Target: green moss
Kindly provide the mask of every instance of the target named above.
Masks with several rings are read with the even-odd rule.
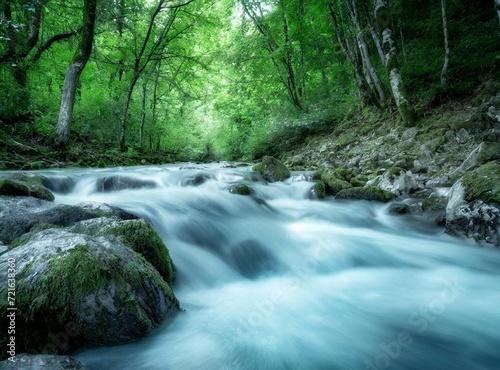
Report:
[[[72,231],[82,233],[92,236],[101,236],[114,235],[123,243],[146,258],[152,265],[168,283],[172,283],[174,279],[174,270],[170,256],[167,248],[150,224],[141,220],[127,220],[119,222],[115,225],[108,226],[96,225],[77,225]]]
[[[326,190],[324,182],[321,180],[317,180],[313,188],[314,192],[319,200],[325,198],[326,194]]]
[[[247,185],[243,184],[234,184],[236,185],[231,185],[228,189],[231,194],[245,195],[249,195],[251,194],[251,190]]]
[[[43,178],[40,176],[31,176],[23,174],[17,174],[11,179],[0,180],[0,195],[23,196],[31,196],[40,199],[51,201],[55,199],[53,194],[48,189],[43,186]]]
[[[335,173],[327,169],[322,168],[313,175],[313,179],[323,181],[325,185],[326,194],[332,195],[336,195],[339,191],[350,188],[352,186],[347,182],[338,178]]]
[[[356,177],[352,177],[349,182],[353,187],[361,187],[365,185],[366,181],[363,181],[359,179]]]
[[[466,188],[465,195],[465,199],[469,202],[475,200],[481,200],[487,203],[496,203],[500,204],[500,164],[494,161],[491,161],[472,171],[466,173],[463,179],[463,184]]]
[[[3,180],[0,180],[0,195],[15,196],[29,196],[29,191],[28,186],[18,181],[7,179]]]
[[[43,186],[38,185],[34,185],[29,187],[30,195],[36,198],[49,201],[54,201],[55,198],[52,192]]]
[[[336,195],[336,199],[364,200],[384,202],[388,202],[394,198],[394,195],[391,193],[382,189],[375,187],[371,186],[369,187],[360,187],[342,190]]]
[[[19,293],[18,306],[22,311],[23,318],[28,321],[33,321],[46,311],[50,311],[57,323],[64,324],[71,320],[73,312],[83,298],[103,287],[110,276],[109,268],[104,261],[93,256],[86,245],[78,245],[65,255],[54,257],[50,262],[50,270],[41,278],[35,287],[24,279],[20,279],[17,289]]]

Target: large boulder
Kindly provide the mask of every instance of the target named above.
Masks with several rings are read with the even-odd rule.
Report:
[[[0,195],[15,196],[29,196],[43,200],[52,201],[55,199],[51,191],[44,186],[44,179],[42,176],[30,174],[17,174],[4,174],[0,176]]]
[[[265,156],[262,161],[262,162],[252,167],[252,170],[261,174],[266,181],[271,182],[283,181],[290,177],[290,172],[285,165],[276,159],[270,156]]]
[[[7,312],[8,269],[14,267],[16,271],[16,348],[18,352],[43,353],[54,353],[54,348],[61,354],[80,346],[114,345],[139,339],[158,326],[162,320],[179,309],[179,304],[169,285],[152,265],[141,255],[112,235],[95,237],[68,231],[64,229],[46,229],[32,235],[28,241],[4,253],[0,262],[0,310]],[[2,336],[1,343],[5,349],[7,338]],[[68,323],[73,327],[68,334]]]
[[[21,354],[16,356],[14,360],[5,360],[0,362],[0,369],[25,370],[86,370],[80,362],[69,356],[47,355],[41,354],[35,355],[25,354]]]
[[[136,340],[147,334],[161,323],[163,319],[179,309],[179,304],[170,287],[174,275],[172,263],[166,247],[148,222],[118,208],[99,203],[87,202],[74,206],[58,205],[32,198],[4,197],[0,199],[0,240],[9,247],[3,249],[0,264],[0,310],[7,311],[8,270],[15,264],[16,274],[16,348],[18,352],[43,353],[63,353],[83,345],[112,345]],[[6,345],[6,336],[0,343]]]

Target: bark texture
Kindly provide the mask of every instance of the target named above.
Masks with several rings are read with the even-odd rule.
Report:
[[[77,86],[81,74],[89,58],[91,53],[94,34],[94,30],[96,15],[96,6],[97,0],[84,0],[83,21],[83,27],[81,39],[72,61],[67,69],[64,82],[59,116],[56,131],[55,146],[59,147],[64,145],[68,142],[70,131]]]
[[[445,56],[441,74],[440,78],[441,86],[446,87],[448,83],[447,74],[449,62],[449,56],[450,52],[449,45],[449,41],[447,23],[446,8],[447,4],[447,0],[441,0],[442,19],[443,25],[444,42],[445,52]]]
[[[406,125],[412,125],[416,120],[416,116],[413,108],[409,100],[408,96],[399,68],[397,57],[396,45],[394,41],[393,34],[391,28],[391,17],[387,0],[375,0],[375,17],[379,26],[382,31],[382,46],[385,58],[385,64],[389,78],[392,92],[399,113]]]

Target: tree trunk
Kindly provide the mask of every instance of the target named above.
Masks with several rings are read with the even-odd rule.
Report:
[[[66,72],[63,89],[59,116],[56,131],[55,145],[59,147],[65,145],[68,141],[71,128],[71,122],[72,118],[76,92],[79,78],[89,58],[91,53],[94,34],[94,30],[96,14],[96,6],[97,0],[84,0],[83,21],[83,31],[81,39],[72,61],[69,66]]]
[[[500,22],[500,0],[495,0],[495,8],[497,12],[499,19]]]
[[[142,147],[144,134],[144,130],[146,118],[146,106],[147,88],[147,84],[145,81],[142,86],[142,106],[141,119],[139,137],[139,142],[141,147]]]
[[[122,116],[121,124],[120,139],[120,149],[123,153],[127,150],[126,143],[126,128],[128,115],[128,111],[130,106],[131,97],[136,83],[139,77],[139,73],[135,73],[129,85],[126,95],[124,108]]]
[[[382,31],[382,43],[385,59],[385,64],[389,78],[392,92],[396,105],[401,116],[406,125],[412,125],[416,120],[416,116],[407,94],[406,90],[399,68],[396,55],[396,48],[392,33],[390,26],[391,24],[390,13],[387,0],[375,0],[375,17],[379,26]]]
[[[363,67],[361,64],[359,54],[355,52],[355,47],[351,46],[348,40],[340,26],[331,3],[329,5],[330,14],[334,24],[338,41],[347,58],[353,66],[353,75],[358,91],[359,97],[364,104],[376,106],[377,108],[381,109],[381,105],[376,95],[369,85],[363,72]]]
[[[449,43],[447,23],[446,8],[446,0],[441,0],[442,19],[443,23],[444,44],[445,48],[445,56],[440,78],[441,84],[443,88],[446,88],[448,83],[447,74],[448,67],[449,63],[449,53],[450,55]]]
[[[369,50],[364,37],[364,31],[362,26],[360,20],[355,0],[353,0],[350,9],[351,15],[354,21],[354,23],[357,29],[357,35],[356,37],[360,54],[362,60],[363,68],[365,72],[366,79],[369,84],[374,86],[379,96],[379,100],[383,103],[386,99],[385,92],[380,79],[379,75],[377,71],[373,65],[369,54]]]

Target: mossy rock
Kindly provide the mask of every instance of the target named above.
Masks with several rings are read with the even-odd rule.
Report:
[[[285,165],[284,166],[281,162],[274,158],[269,156],[265,156],[262,161],[262,162],[252,167],[252,170],[260,173],[266,181],[271,182],[283,181],[291,176],[290,172]]]
[[[82,346],[114,345],[136,340],[148,334],[162,322],[167,315],[172,314],[179,309],[179,304],[169,285],[145,258],[112,236],[98,237],[72,233],[62,229],[49,229],[37,233],[25,244],[4,253],[0,265],[0,310],[6,312],[7,306],[6,300],[8,259],[16,260],[16,306],[18,310],[16,318],[16,348],[18,352],[39,353],[51,353],[55,350],[64,353]],[[67,332],[70,323],[73,334],[65,344],[56,349],[47,336]],[[5,347],[7,337],[2,335],[0,344]]]
[[[245,184],[243,184],[239,183],[241,184],[237,184],[231,185],[228,189],[228,190],[231,194],[246,195],[250,195],[251,193],[251,189]]]
[[[16,174],[10,178],[0,180],[0,195],[21,196],[31,196],[39,199],[51,201],[55,199],[51,191],[43,185],[43,177],[36,175]]]
[[[363,181],[356,177],[352,177],[349,182],[353,187],[363,187],[366,183],[366,181]]]
[[[80,233],[92,236],[104,236],[113,235],[119,239],[122,243],[144,256],[168,283],[172,283],[174,279],[174,268],[167,248],[156,232],[149,223],[142,219],[117,221],[110,218],[98,218],[79,222],[69,229],[73,232]]]
[[[28,186],[18,181],[7,179],[2,179],[4,180],[0,180],[0,195],[15,196],[29,196],[30,194]]]
[[[351,188],[351,184],[344,180],[338,178],[334,172],[328,169],[322,168],[316,172],[313,176],[313,180],[321,180],[325,184],[325,188],[326,194],[331,195],[335,195],[339,192],[343,190]]]
[[[341,191],[336,195],[336,199],[355,200],[365,200],[383,202],[388,202],[394,198],[393,194],[385,190],[379,188],[377,187],[369,186],[367,187],[359,187],[347,189]]]
[[[478,168],[465,174],[462,183],[466,187],[465,194],[465,200],[469,202],[476,200],[481,200],[487,203],[493,203],[500,204],[500,164],[494,160],[483,165]]]

